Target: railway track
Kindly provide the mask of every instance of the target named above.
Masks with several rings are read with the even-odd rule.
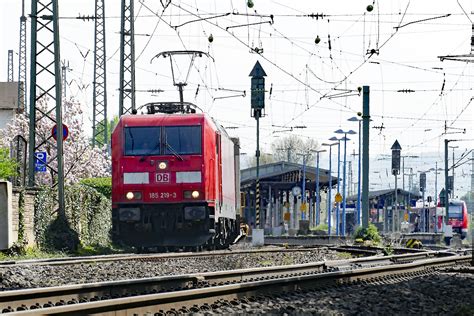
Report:
[[[409,254],[381,257],[373,257],[343,260],[338,260],[296,265],[258,268],[143,279],[43,288],[0,292],[0,312],[19,312],[19,314],[53,314],[70,313],[75,314],[114,313],[121,311],[127,314],[134,313],[157,312],[203,304],[210,304],[219,299],[233,300],[243,296],[248,296],[338,284],[342,282],[351,282],[406,273],[424,273],[440,266],[450,266],[470,261],[472,257],[438,252],[425,252],[423,253]]]
[[[25,265],[62,265],[81,264],[116,261],[156,261],[168,259],[206,258],[220,256],[243,254],[279,253],[306,252],[314,251],[316,249],[321,250],[328,249],[342,252],[346,252],[358,255],[370,256],[378,253],[378,248],[373,248],[367,247],[363,248],[353,247],[330,247],[322,246],[320,247],[294,248],[284,249],[286,248],[257,249],[247,250],[224,250],[200,252],[159,253],[151,254],[135,254],[107,255],[80,257],[71,257],[29,260],[22,260],[0,261],[0,267],[9,267]]]

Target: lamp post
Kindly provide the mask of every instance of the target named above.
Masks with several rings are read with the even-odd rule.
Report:
[[[320,196],[319,177],[319,154],[322,152],[326,152],[326,150],[313,150],[311,151],[316,153],[316,200],[315,215],[313,218],[315,221],[315,226],[318,226],[320,222]]]
[[[341,140],[336,137],[332,137],[328,140],[335,141],[337,141],[338,149],[338,156],[337,175],[337,193],[336,195],[340,194],[340,141]],[[340,205],[338,201],[336,199],[337,204],[336,205],[336,236],[340,236]]]
[[[350,135],[356,134],[356,132],[352,130],[344,131],[341,129],[339,129],[335,131],[335,133],[340,134],[344,134],[344,136],[342,140],[344,140],[344,152],[343,173],[343,203],[342,224],[342,236],[345,236],[346,228],[346,154],[347,140],[351,140],[347,137],[348,133]]]
[[[302,156],[303,158],[303,170],[302,189],[302,202],[304,206],[304,211],[301,212],[301,220],[305,220],[306,204],[307,201],[306,196],[306,159],[309,154],[307,153],[297,153],[298,156]]]
[[[361,125],[362,119],[358,119],[357,117],[352,117],[347,120],[352,122],[357,121],[358,123],[359,140],[358,147],[358,179],[357,198],[357,226],[360,226],[361,222]]]
[[[427,218],[426,214],[425,201],[426,175],[426,174],[427,173],[424,172],[420,173],[420,190],[422,193],[422,197],[423,209],[422,213],[423,219],[423,232],[426,232]]]
[[[332,158],[331,160],[332,152],[332,146],[336,145],[339,143],[334,143],[330,144],[326,143],[323,143],[322,146],[329,146],[329,170],[328,191],[328,203],[327,201],[328,207],[327,205],[328,211],[328,236],[332,235],[331,234],[331,215],[332,207],[331,198],[332,178]]]
[[[459,146],[450,146],[448,147],[452,149],[452,159],[453,163],[452,172],[452,181],[451,196],[454,200],[455,197],[454,192],[454,183],[455,169],[454,164],[455,166],[455,153],[454,149],[459,148]]]

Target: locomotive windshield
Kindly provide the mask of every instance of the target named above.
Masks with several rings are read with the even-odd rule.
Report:
[[[167,126],[165,127],[156,126],[152,127],[129,127],[125,128],[125,136],[124,155],[129,156],[165,155],[178,155],[201,154],[201,126]]]
[[[125,155],[159,155],[161,148],[161,127],[130,127],[125,129]]]
[[[449,208],[449,217],[451,218],[455,218],[462,219],[463,216],[462,211],[462,205],[458,204],[454,204],[454,205],[450,203]]]
[[[164,148],[164,154],[174,154],[173,152],[183,155],[190,154],[201,154],[201,126],[166,126],[164,129],[166,144]]]

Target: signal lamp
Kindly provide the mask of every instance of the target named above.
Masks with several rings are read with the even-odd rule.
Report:
[[[158,166],[159,169],[163,170],[167,168],[167,163],[165,162],[160,162]]]

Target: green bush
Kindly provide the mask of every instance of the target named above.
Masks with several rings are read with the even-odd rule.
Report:
[[[315,227],[310,229],[313,231],[323,231],[327,232],[328,230],[328,225],[326,224],[320,224]]]
[[[111,177],[105,177],[103,178],[90,178],[81,180],[80,183],[87,186],[92,187],[105,196],[110,199],[112,194],[112,182]]]
[[[37,243],[42,250],[47,250],[76,251],[80,245],[85,246],[95,245],[106,246],[110,244],[111,214],[111,200],[87,185],[77,184],[65,188],[65,219],[57,215],[56,196],[56,192],[50,188],[43,188],[36,197],[35,204],[35,235]]]
[[[370,241],[377,244],[381,241],[381,238],[377,229],[375,225],[371,224],[370,223],[368,228],[364,228],[360,226],[357,229],[354,236],[355,239],[361,239],[364,241]]]
[[[6,179],[17,175],[17,164],[14,159],[11,159],[9,155],[9,150],[6,148],[0,148],[0,179]]]

